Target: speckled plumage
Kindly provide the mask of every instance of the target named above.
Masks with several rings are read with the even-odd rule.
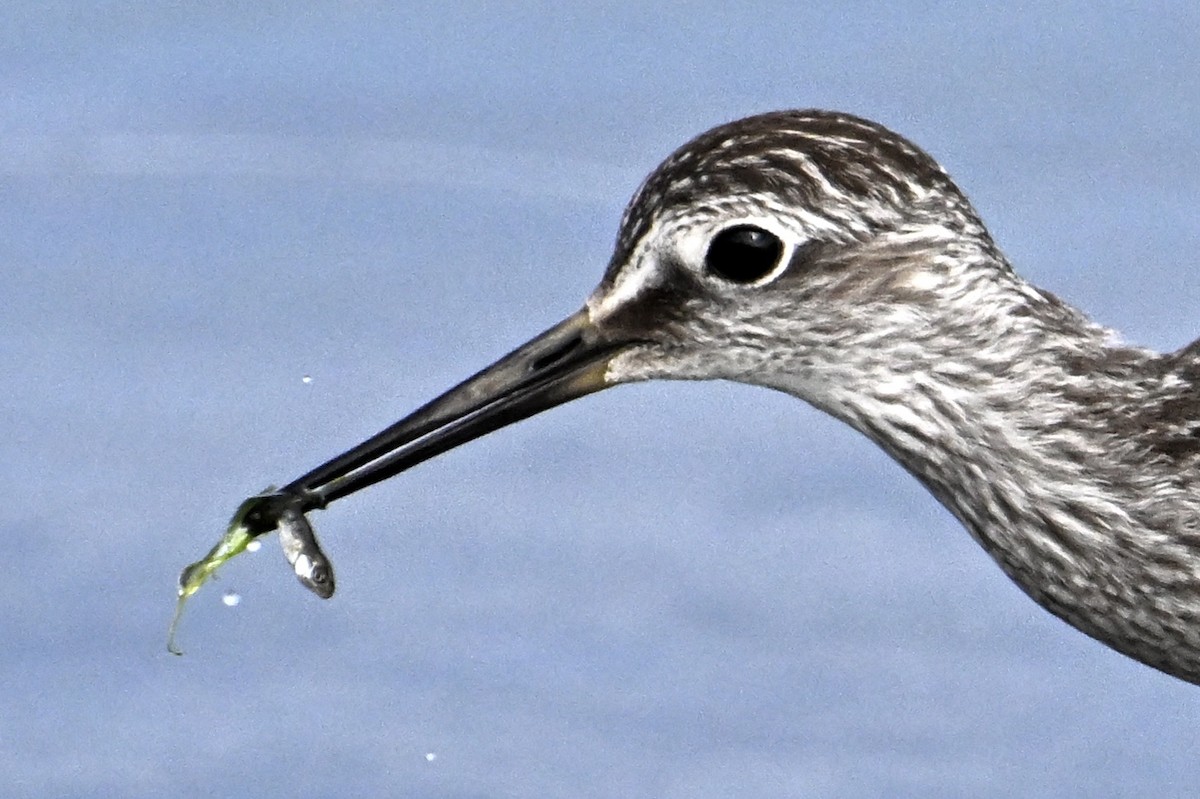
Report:
[[[962,193],[929,155],[880,125],[850,116],[814,110],[760,115],[718,127],[680,148],[645,180],[624,215],[612,262],[587,307],[599,333],[639,341],[609,364],[608,381],[727,378],[786,391],[847,422],[874,440],[929,488],[1026,592],[1050,611],[1114,649],[1187,681],[1200,682],[1200,345],[1164,355],[1120,344],[1114,334],[1015,274]],[[704,272],[704,250],[717,230],[746,221],[775,232],[787,245],[783,268],[753,285],[732,285]]]

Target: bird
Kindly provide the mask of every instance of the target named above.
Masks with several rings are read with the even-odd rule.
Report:
[[[1127,344],[1114,332],[1016,273],[963,192],[932,157],[898,133],[856,115],[820,110],[789,110],[759,114],[717,126],[682,145],[645,178],[623,213],[611,261],[582,309],[389,427],[280,489],[281,502],[264,506],[260,526],[271,527],[275,506],[312,511],[515,421],[614,385],[655,379],[735,381],[785,392],[844,422],[873,441],[929,490],[1023,591],[1046,610],[1115,651],[1188,682],[1200,683],[1200,340],[1168,354]]]

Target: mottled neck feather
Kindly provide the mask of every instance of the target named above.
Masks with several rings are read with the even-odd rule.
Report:
[[[903,367],[904,359],[886,347],[859,352],[867,360],[854,365],[859,380],[842,377],[822,383],[847,389],[814,396],[811,379],[793,381],[779,375],[768,383],[814,402],[871,437],[923,483],[960,520],[1009,575],[1037,602],[1084,632],[1133,657],[1183,679],[1200,681],[1200,344],[1167,356],[1111,343],[1116,338],[1052,296],[1024,284],[1015,286],[1023,300],[1018,309],[985,302],[991,320],[972,317],[972,330],[940,335],[920,344],[944,349],[922,352],[923,368]]]

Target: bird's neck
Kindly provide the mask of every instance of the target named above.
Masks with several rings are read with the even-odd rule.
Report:
[[[999,325],[1018,325],[1022,330],[977,331],[960,344],[943,337],[944,349],[916,365],[881,352],[864,379],[821,394],[817,404],[875,440],[934,494],[1029,595],[1069,623],[1131,656],[1190,681],[1200,681],[1200,485],[1177,460],[1200,452],[1193,427],[1171,427],[1180,402],[1196,407],[1191,381],[1181,381],[1171,357],[1109,344],[1112,335],[1056,301],[1046,320],[1031,316],[1004,319]]]

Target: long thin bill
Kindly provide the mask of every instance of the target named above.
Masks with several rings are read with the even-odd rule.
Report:
[[[610,342],[600,336],[583,309],[379,433],[285,486],[280,492],[300,498],[302,511],[317,508],[395,475],[448,450],[547,409],[608,387],[606,376],[609,360],[633,342]]]

